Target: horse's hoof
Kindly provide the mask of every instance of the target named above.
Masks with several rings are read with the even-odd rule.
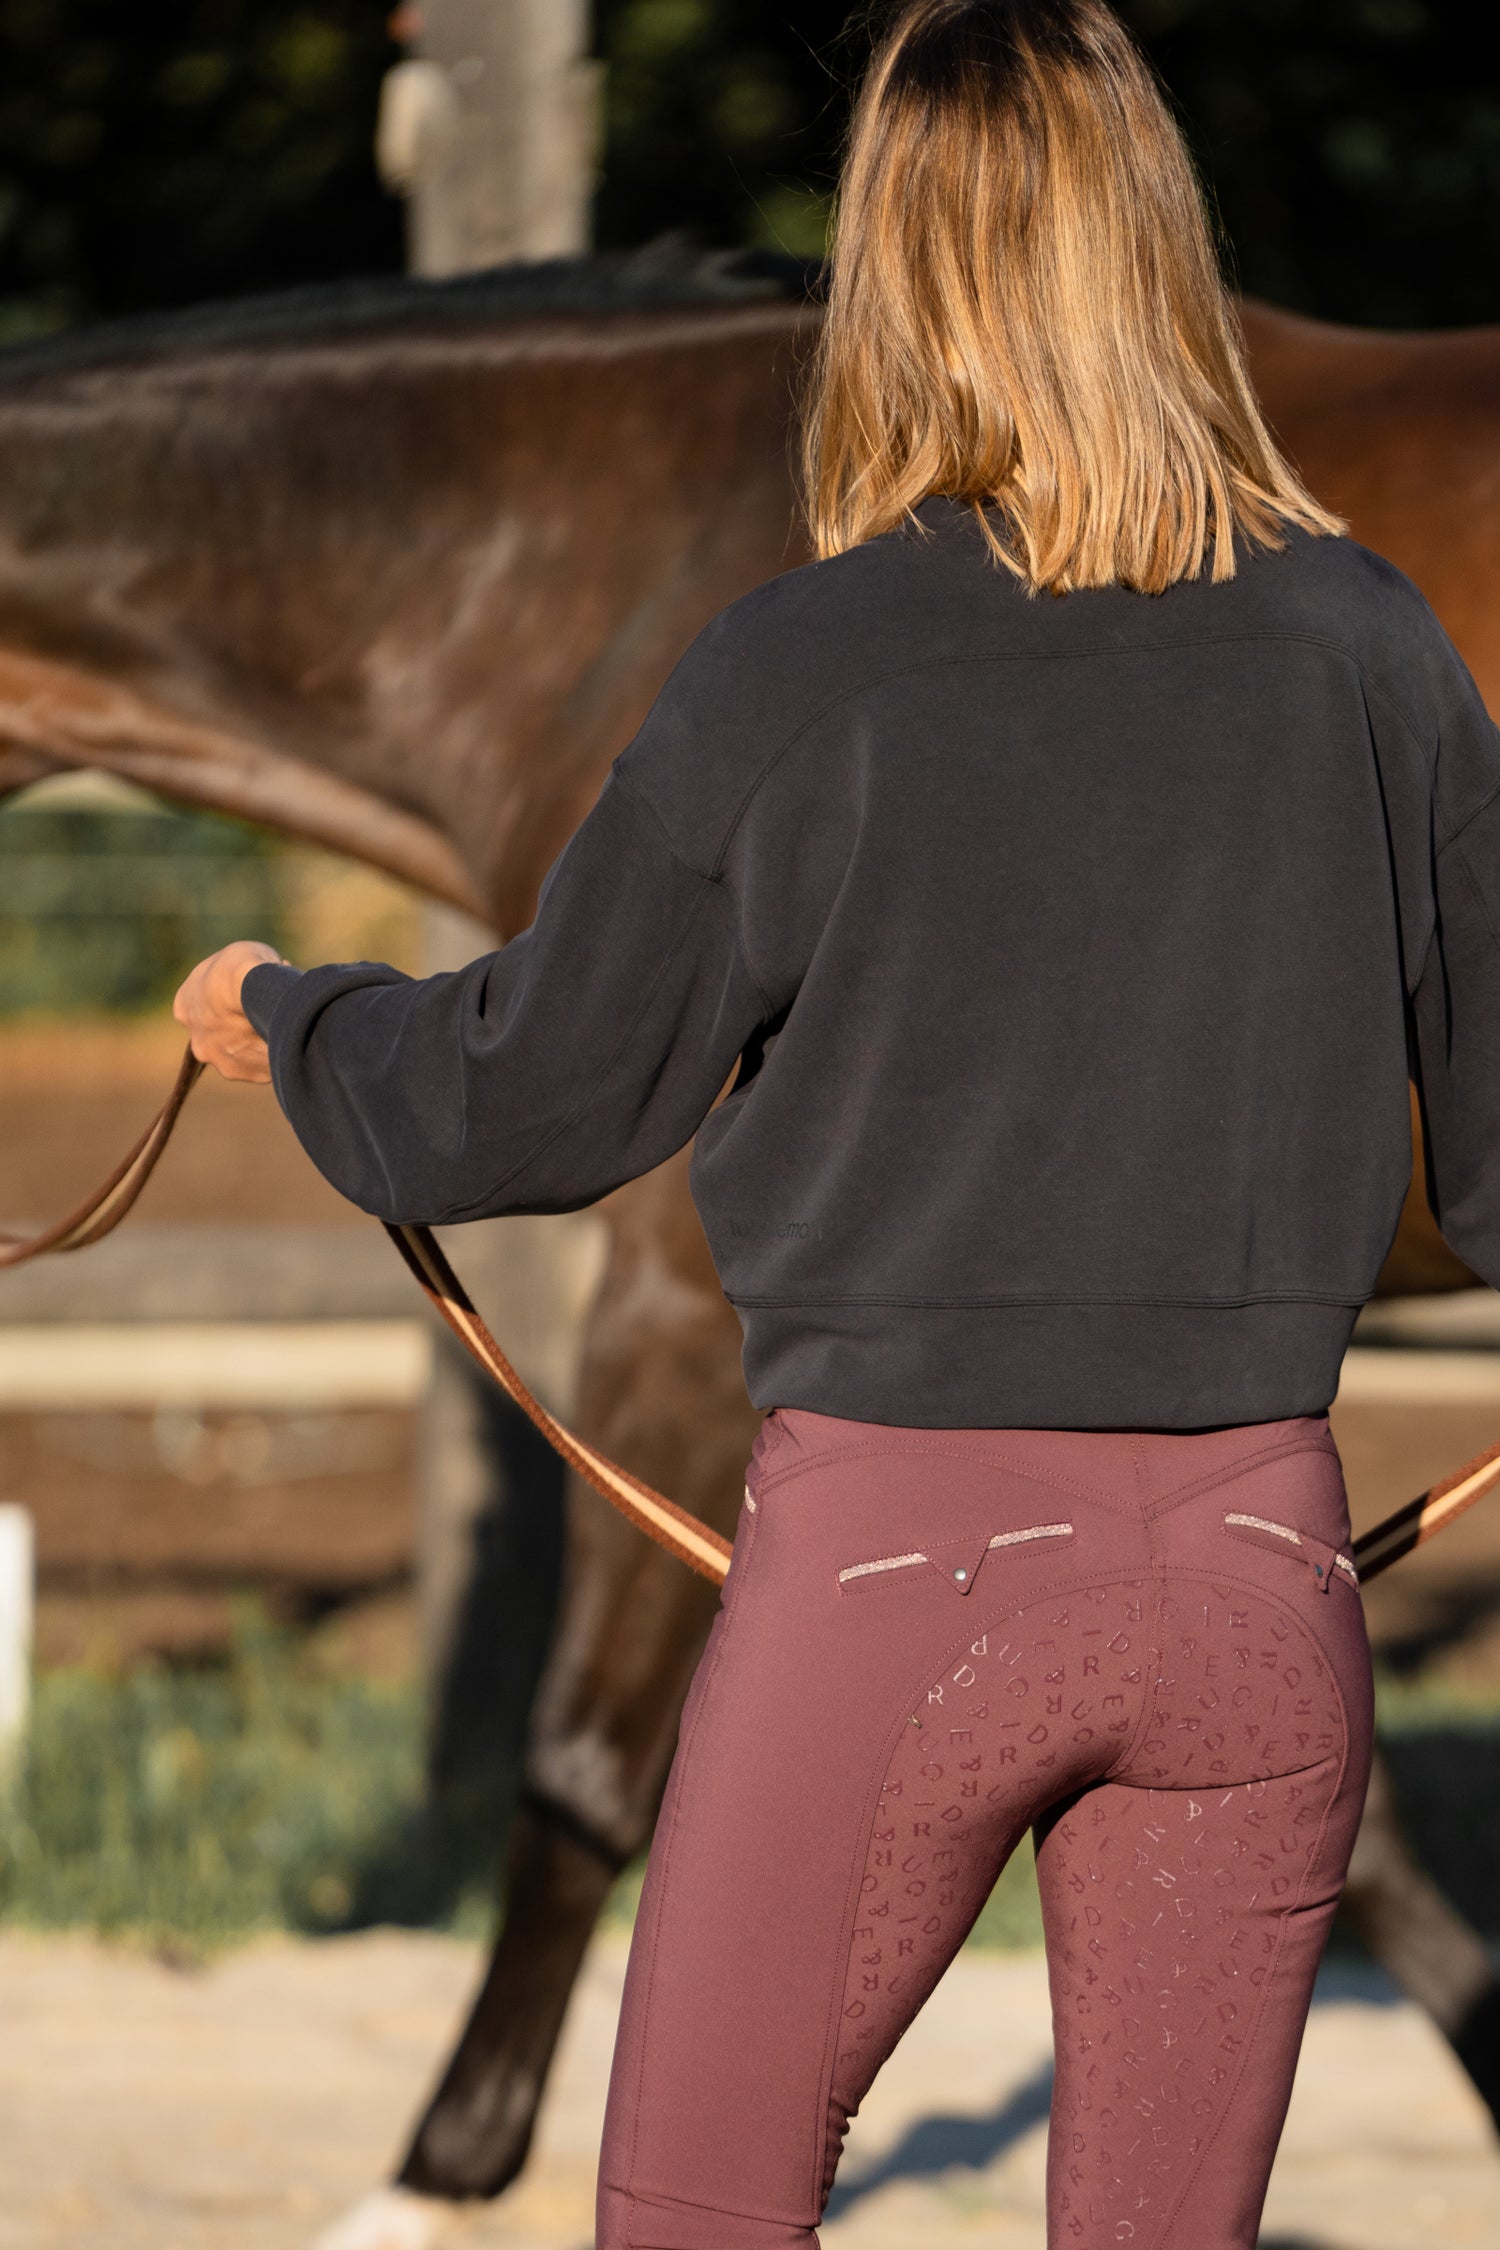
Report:
[[[317,2237],[312,2250],[433,2250],[451,2238],[461,2215],[453,2203],[420,2195],[399,2187],[386,2187],[371,2193]]]

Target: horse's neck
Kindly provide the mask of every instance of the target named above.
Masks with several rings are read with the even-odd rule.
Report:
[[[385,867],[511,928],[677,655],[711,613],[790,559],[786,354],[802,316],[782,307],[569,321],[433,335],[360,338],[239,355],[221,350],[0,393],[0,790],[52,765],[97,764],[185,801],[260,819]]]

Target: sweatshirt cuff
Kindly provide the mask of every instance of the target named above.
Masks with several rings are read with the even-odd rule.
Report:
[[[285,964],[261,963],[249,970],[241,985],[241,1008],[261,1039],[269,1040],[272,1021],[282,1001],[293,987],[301,981],[302,972]]]

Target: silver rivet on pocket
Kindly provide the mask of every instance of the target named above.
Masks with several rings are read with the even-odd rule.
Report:
[[[953,1573],[955,1581],[960,1584],[966,1583],[969,1575],[967,1570],[962,1568],[956,1568]]]

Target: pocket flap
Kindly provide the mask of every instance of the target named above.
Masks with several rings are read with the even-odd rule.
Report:
[[[875,1558],[846,1566],[837,1573],[840,1588],[848,1589],[859,1583],[890,1579],[892,1574],[934,1568],[957,1593],[966,1594],[971,1590],[983,1559],[998,1550],[1031,1548],[1034,1544],[1073,1540],[1075,1527],[1069,1522],[1029,1526],[988,1536],[981,1533],[959,1539],[932,1543],[928,1548]]]
[[[1314,1535],[1287,1524],[1245,1512],[1231,1512],[1224,1516],[1224,1527],[1231,1535],[1299,1561],[1309,1569],[1318,1588],[1326,1594],[1337,1576],[1356,1587],[1359,1583],[1358,1574],[1352,1560],[1336,1548]]]
[[[966,1595],[971,1591],[981,1563],[990,1547],[990,1540],[982,1535],[928,1546],[925,1554],[926,1561],[958,1591]]]

